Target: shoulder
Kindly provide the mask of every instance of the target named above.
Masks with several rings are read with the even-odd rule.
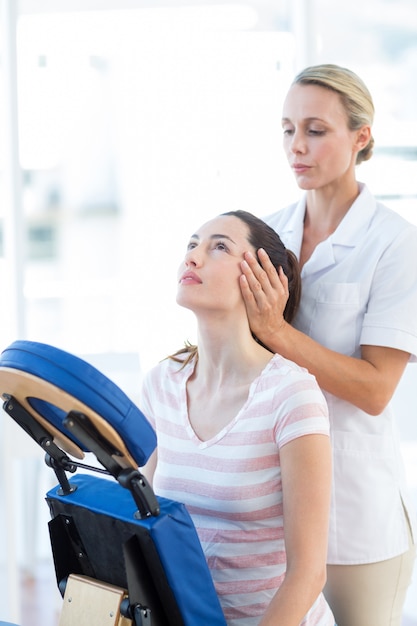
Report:
[[[275,437],[279,446],[306,434],[320,434],[329,435],[329,416],[327,402],[314,376],[305,369],[277,354],[271,360],[270,366],[264,374],[263,379],[260,383],[261,390],[259,398],[263,407],[270,403],[271,410],[275,417]]]
[[[403,273],[405,268],[410,278],[412,275],[416,278],[417,262],[417,227],[395,211],[377,201],[374,216],[369,225],[365,238],[366,243],[364,249],[373,251],[371,253],[379,253],[381,267],[388,267],[393,276],[396,268]]]
[[[270,362],[270,366],[267,373],[271,376],[277,375],[286,376],[315,381],[315,377],[305,368],[277,353],[276,352]]]
[[[144,382],[145,386],[153,386],[156,384],[160,386],[169,381],[177,380],[177,381],[189,375],[190,367],[194,367],[191,362],[184,366],[179,360],[183,357],[181,354],[178,361],[171,358],[166,358],[147,371],[144,376]]]
[[[268,389],[272,390],[274,395],[280,396],[285,395],[299,394],[298,399],[303,402],[306,400],[306,396],[314,396],[315,401],[323,402],[325,404],[324,396],[317,382],[316,378],[305,369],[294,362],[285,358],[279,354],[275,354],[271,360],[268,367],[264,371],[261,377],[260,384],[261,389]]]
[[[381,242],[387,242],[394,241],[397,237],[414,239],[417,235],[417,227],[398,212],[390,208],[374,196],[365,184],[360,183],[360,195],[352,207],[354,219],[361,221],[361,218],[368,227],[367,237],[374,236]]]
[[[303,199],[298,202],[293,203],[273,213],[263,217],[263,220],[276,231],[284,229],[290,224],[293,218],[297,208],[301,202],[305,203]]]
[[[382,226],[387,235],[389,234],[393,235],[400,234],[409,234],[414,237],[417,236],[417,226],[413,224],[401,215],[378,200],[376,202],[376,209],[375,213],[374,224]]]

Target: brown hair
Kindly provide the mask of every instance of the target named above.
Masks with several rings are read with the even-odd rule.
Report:
[[[368,89],[362,79],[349,69],[333,64],[322,64],[304,68],[293,80],[293,84],[316,85],[338,93],[348,118],[348,125],[351,130],[357,130],[366,124],[372,127],[374,116],[374,107],[372,97]],[[370,142],[357,154],[356,163],[358,164],[371,158],[373,151],[374,143],[374,139],[371,134]]]
[[[238,218],[248,226],[249,230],[248,241],[256,251],[262,248],[266,251],[272,263],[277,271],[281,266],[288,279],[289,297],[284,310],[283,315],[285,320],[290,323],[293,319],[299,306],[301,295],[301,279],[298,261],[294,253],[286,248],[276,231],[267,224],[261,219],[246,211],[238,210],[224,213],[220,216],[229,216]],[[169,357],[186,365],[193,357],[197,355],[197,346],[191,344],[187,342],[183,348]],[[188,355],[185,359],[177,357],[184,354]],[[257,341],[261,343],[258,339],[254,336]]]

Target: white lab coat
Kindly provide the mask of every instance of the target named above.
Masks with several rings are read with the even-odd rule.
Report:
[[[302,296],[300,308],[293,325],[328,348],[353,357],[360,357],[360,345],[380,345],[411,352],[410,360],[416,360],[417,350],[417,228],[376,200],[362,183],[360,194],[334,233],[317,247],[302,269]],[[373,416],[326,392],[329,407],[334,463],[334,474],[328,554],[328,562],[332,564],[358,564],[385,560],[407,551],[408,543],[405,510],[410,517],[414,535],[417,540],[417,528],[407,492],[394,417],[389,406],[381,415]],[[299,257],[302,239],[305,210],[305,195],[299,202],[265,219],[278,233],[287,247]],[[417,419],[417,406],[410,406],[410,419]]]

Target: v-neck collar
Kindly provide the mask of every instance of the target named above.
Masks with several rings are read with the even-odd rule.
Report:
[[[247,409],[251,402],[252,398],[256,391],[259,382],[261,378],[272,366],[278,355],[272,355],[270,359],[258,376],[254,379],[250,385],[247,398],[238,412],[226,425],[211,438],[207,440],[202,440],[196,433],[193,428],[189,417],[187,395],[187,383],[190,377],[194,373],[195,365],[195,359],[183,368],[183,373],[181,395],[181,412],[183,416],[184,425],[189,438],[200,449],[206,449],[216,444],[228,434],[233,428],[241,416]]]

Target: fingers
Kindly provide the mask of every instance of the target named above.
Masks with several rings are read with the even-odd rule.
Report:
[[[274,291],[288,296],[288,279],[280,266],[278,273],[267,253],[262,248],[258,250],[259,262],[251,252],[245,252],[245,259],[241,265],[242,271],[248,282],[248,284],[254,295],[259,291],[263,291],[266,295],[270,295]]]
[[[274,287],[278,286],[281,282],[279,276],[275,267],[272,263],[268,255],[264,249],[260,248],[257,252],[257,254],[263,270],[265,271],[270,283]],[[256,258],[252,256],[254,261],[256,262]]]
[[[269,346],[268,340],[283,324],[283,314],[288,298],[288,280],[282,268],[277,271],[264,250],[260,249],[258,253],[259,262],[252,253],[248,252],[244,254],[244,259],[241,263],[242,274],[240,278],[240,285],[251,329],[259,339]]]
[[[257,307],[261,305],[262,301],[266,299],[266,294],[271,292],[271,286],[265,271],[261,269],[262,274],[257,271],[255,272],[251,264],[251,260],[248,261],[244,260],[241,264],[242,274],[240,282],[243,297],[247,306],[257,304]]]
[[[246,252],[242,264],[242,270],[250,285],[256,290],[260,288],[266,290],[280,282],[277,272],[270,260],[268,254],[262,249],[258,249],[258,256],[260,263],[251,252]]]
[[[247,309],[252,310],[256,306],[256,302],[253,291],[249,284],[248,280],[245,274],[240,275],[240,286],[242,295]]]
[[[282,287],[284,290],[285,295],[288,297],[289,295],[289,283],[288,278],[284,272],[284,271],[281,265],[279,268],[278,274]]]

